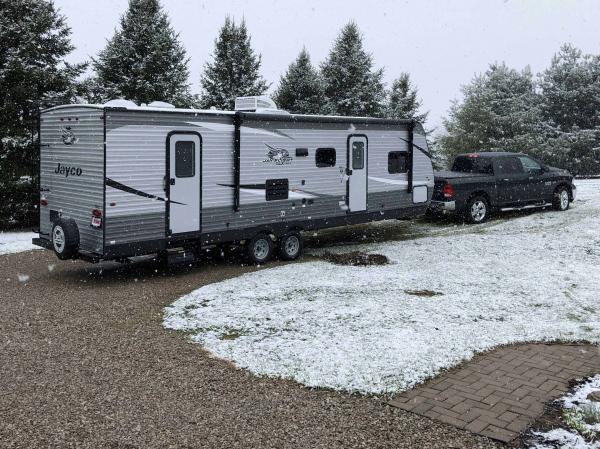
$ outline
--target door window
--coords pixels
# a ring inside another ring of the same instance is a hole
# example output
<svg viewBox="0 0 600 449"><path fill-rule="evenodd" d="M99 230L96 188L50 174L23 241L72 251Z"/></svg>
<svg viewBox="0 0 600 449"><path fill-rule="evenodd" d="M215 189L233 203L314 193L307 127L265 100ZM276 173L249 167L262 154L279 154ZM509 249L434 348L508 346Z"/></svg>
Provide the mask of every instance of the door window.
<svg viewBox="0 0 600 449"><path fill-rule="evenodd" d="M355 141L352 145L352 169L364 169L364 142L360 141Z"/></svg>
<svg viewBox="0 0 600 449"><path fill-rule="evenodd" d="M506 175L513 174L520 174L524 173L523 166L519 158L512 156L504 157L498 158L497 163L498 169L498 173Z"/></svg>
<svg viewBox="0 0 600 449"><path fill-rule="evenodd" d="M536 161L527 156L519 156L519 158L525 170L532 174L538 174L542 172L542 169L540 164Z"/></svg>
<svg viewBox="0 0 600 449"><path fill-rule="evenodd" d="M177 178L195 177L195 143L192 141L177 141L175 144L175 174Z"/></svg>

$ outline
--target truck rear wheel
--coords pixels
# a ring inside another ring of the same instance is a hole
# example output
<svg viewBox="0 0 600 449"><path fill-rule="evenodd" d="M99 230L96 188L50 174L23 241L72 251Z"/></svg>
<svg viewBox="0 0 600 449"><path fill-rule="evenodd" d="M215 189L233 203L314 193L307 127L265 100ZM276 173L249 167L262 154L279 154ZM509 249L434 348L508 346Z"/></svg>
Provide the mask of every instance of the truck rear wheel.
<svg viewBox="0 0 600 449"><path fill-rule="evenodd" d="M76 257L79 248L80 238L77 225L73 219L67 218L60 218L54 223L51 236L53 249L58 258L62 260L72 259Z"/></svg>
<svg viewBox="0 0 600 449"><path fill-rule="evenodd" d="M280 238L279 243L279 254L281 259L290 261L298 258L302 254L303 248L303 240L301 235L297 232L290 232Z"/></svg>
<svg viewBox="0 0 600 449"><path fill-rule="evenodd" d="M470 199L467 203L465 211L464 216L467 222L474 224L482 223L486 221L489 217L489 213L490 209L489 204L486 198L482 196L476 195Z"/></svg>
<svg viewBox="0 0 600 449"><path fill-rule="evenodd" d="M247 247L247 256L254 264L263 264L267 262L272 258L274 250L274 245L270 236L265 233L259 233L248 242Z"/></svg>

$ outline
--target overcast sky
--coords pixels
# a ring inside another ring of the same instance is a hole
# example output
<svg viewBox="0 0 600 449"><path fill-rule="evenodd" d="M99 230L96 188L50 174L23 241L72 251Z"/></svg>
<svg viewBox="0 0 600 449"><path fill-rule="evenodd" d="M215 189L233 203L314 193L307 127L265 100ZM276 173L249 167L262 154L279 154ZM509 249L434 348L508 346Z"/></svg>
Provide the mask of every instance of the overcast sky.
<svg viewBox="0 0 600 449"><path fill-rule="evenodd" d="M528 64L535 74L543 70L563 42L570 42L589 53L600 53L600 0L416 0L404 1L382 0L252 0L161 0L189 55L192 87L198 92L199 76L203 65L210 56L218 30L227 15L246 20L255 50L263 55L262 74L275 86L281 74L305 45L315 64L325 59L340 28L350 20L356 21L364 35L365 48L373 54L376 67L385 67L385 78L388 83L402 71L408 71L418 87L425 109L430 111L430 126L437 126L446 114L452 99L459 98L461 85L466 83L477 73L484 72L490 62L503 61L520 70ZM127 0L55 0L71 26L73 43L77 48L69 58L71 62L81 61L95 55L113 33L119 18L127 8Z"/></svg>

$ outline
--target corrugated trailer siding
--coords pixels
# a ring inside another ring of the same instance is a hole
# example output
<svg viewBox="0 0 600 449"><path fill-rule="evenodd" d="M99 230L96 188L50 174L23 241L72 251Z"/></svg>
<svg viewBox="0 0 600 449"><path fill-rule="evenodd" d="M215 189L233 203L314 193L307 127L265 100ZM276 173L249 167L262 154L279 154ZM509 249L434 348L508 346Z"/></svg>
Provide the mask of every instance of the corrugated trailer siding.
<svg viewBox="0 0 600 449"><path fill-rule="evenodd" d="M230 220L233 214L234 192L233 186L234 182L234 129L232 117L210 117L202 118L200 129L203 141L202 170L202 201L201 206L202 232L212 232L226 229L225 223Z"/></svg>
<svg viewBox="0 0 600 449"><path fill-rule="evenodd" d="M202 199L203 205L202 228L223 228L224 212L211 213L211 208L227 205L231 215L233 202L233 189L227 186L233 184L233 126L231 117L167 112L107 111L107 178L158 198L165 198L164 177L166 173L167 141L168 134L175 131L194 131L202 136ZM112 245L164 238L166 229L166 207L164 201L140 196L112 187L107 187L107 213L106 236L107 246Z"/></svg>
<svg viewBox="0 0 600 449"><path fill-rule="evenodd" d="M91 227L91 212L93 208L103 209L103 180L104 176L103 165L104 154L103 113L102 109L89 107L74 106L55 109L41 113L41 153L40 186L48 201L48 206L42 206L40 212L40 235L50 238L52 224L50 220L50 210L57 210L62 216L72 218L76 221L80 235L80 248L84 251L102 253L102 230ZM78 176L55 173L59 165L80 168L82 173ZM63 140L63 133L67 134L72 131L73 144L67 145Z"/></svg>
<svg viewBox="0 0 600 449"><path fill-rule="evenodd" d="M433 169L431 159L427 155L415 148L414 155L415 160L413 164L414 170L413 176L415 185L427 185L428 189L428 200L430 200L433 191L434 183ZM428 148L425 134L415 132L413 142L420 147L428 150Z"/></svg>
<svg viewBox="0 0 600 449"><path fill-rule="evenodd" d="M240 211L229 226L237 228L298 218L309 219L343 216L347 213L339 205L345 201L346 183L343 173L347 165L347 138L353 134L365 134L369 141L368 155L368 211L383 211L412 206L412 195L408 191L408 174L388 174L388 152L393 151L408 151L408 130L406 126L368 125L355 125L328 123L314 123L244 120L241 130L241 167L240 182L242 189L240 196ZM315 195L312 199L303 203L301 198L266 202L263 191L243 190L243 185L264 184L266 179L288 178L290 190ZM428 185L433 179L429 160L422 152L415 151L414 182ZM336 148L336 163L334 167L317 168L315 158L316 148ZM268 146L286 149L292 158L289 164L278 165L267 162ZM296 157L296 148L308 148L308 157ZM415 143L420 136L415 133ZM424 141L419 144L426 147Z"/></svg>

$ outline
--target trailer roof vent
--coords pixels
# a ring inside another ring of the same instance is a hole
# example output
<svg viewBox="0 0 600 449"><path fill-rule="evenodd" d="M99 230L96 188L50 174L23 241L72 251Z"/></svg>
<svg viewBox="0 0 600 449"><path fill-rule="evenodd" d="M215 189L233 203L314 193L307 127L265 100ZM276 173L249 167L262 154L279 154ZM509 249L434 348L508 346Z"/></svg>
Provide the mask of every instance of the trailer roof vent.
<svg viewBox="0 0 600 449"><path fill-rule="evenodd" d="M135 108L138 106L132 101L121 98L120 98L118 99L111 100L105 103L104 102L104 106L110 107L131 108Z"/></svg>
<svg viewBox="0 0 600 449"><path fill-rule="evenodd" d="M277 106L273 100L266 96L249 96L245 97L237 97L235 100L235 111L256 111L260 109L277 110Z"/></svg>
<svg viewBox="0 0 600 449"><path fill-rule="evenodd" d="M174 109L175 107L174 105L166 102L160 101L154 101L149 104L148 103L148 107L161 108Z"/></svg>

